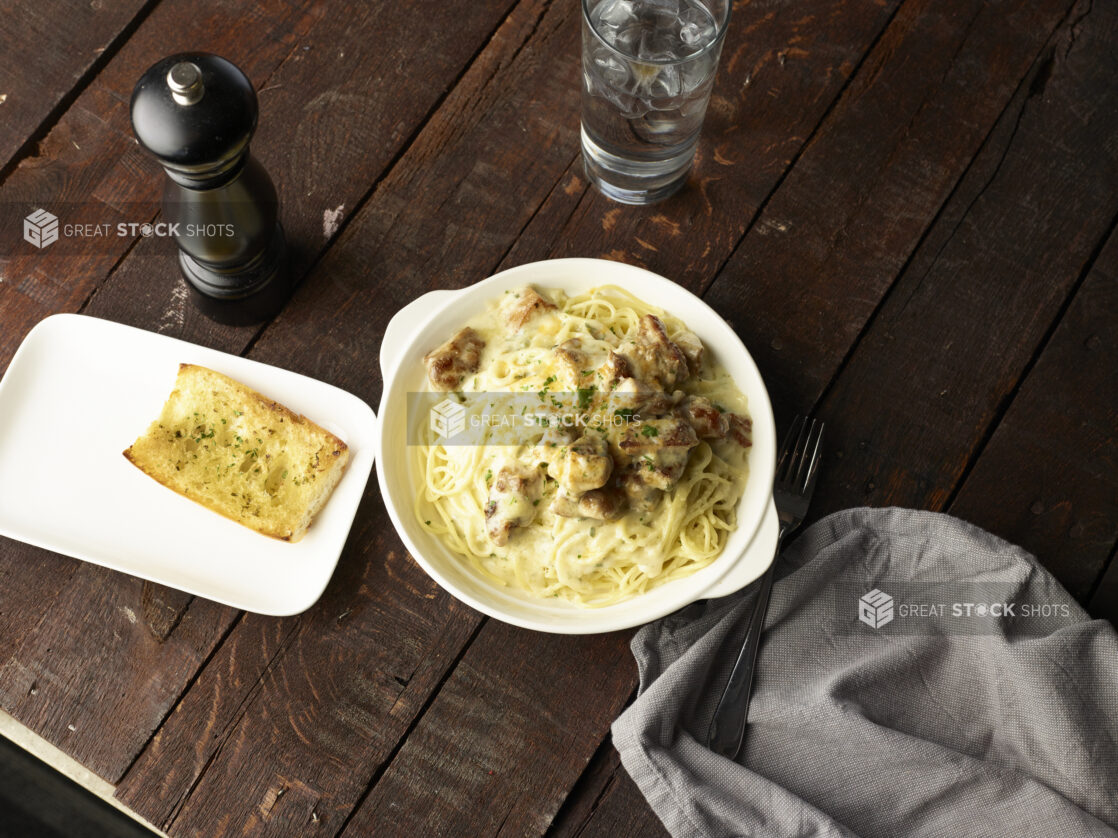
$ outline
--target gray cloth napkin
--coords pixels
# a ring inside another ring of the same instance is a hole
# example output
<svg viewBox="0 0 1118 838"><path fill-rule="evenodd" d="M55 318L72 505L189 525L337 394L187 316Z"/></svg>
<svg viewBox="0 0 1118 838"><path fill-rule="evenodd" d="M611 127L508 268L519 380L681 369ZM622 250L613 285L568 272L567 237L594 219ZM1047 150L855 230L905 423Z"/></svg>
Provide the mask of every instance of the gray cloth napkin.
<svg viewBox="0 0 1118 838"><path fill-rule="evenodd" d="M756 584L734 596L694 604L640 630L631 643L640 674L640 696L613 724L613 739L625 767L673 836L862 836L1118 837L1118 638L1110 624L1090 618L1027 552L948 515L893 509L855 509L833 514L805 531L782 555L759 653L746 745L737 763L716 755L704 746L711 713L729 672L753 604Z"/></svg>

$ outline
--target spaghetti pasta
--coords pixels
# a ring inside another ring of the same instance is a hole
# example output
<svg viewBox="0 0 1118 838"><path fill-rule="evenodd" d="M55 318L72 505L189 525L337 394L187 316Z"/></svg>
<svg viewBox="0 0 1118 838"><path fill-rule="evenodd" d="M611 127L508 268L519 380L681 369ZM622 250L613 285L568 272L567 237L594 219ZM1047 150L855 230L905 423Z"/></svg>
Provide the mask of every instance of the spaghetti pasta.
<svg viewBox="0 0 1118 838"><path fill-rule="evenodd" d="M428 359L432 385L463 403L483 401L488 418L468 444L454 444L425 425L411 454L418 520L477 573L497 585L594 608L619 602L704 568L719 555L735 525L748 470L748 404L730 377L680 320L618 288L607 285L570 298L558 291L509 292ZM522 417L512 427L494 416ZM483 342L476 359L466 357L462 349L473 350Z"/></svg>

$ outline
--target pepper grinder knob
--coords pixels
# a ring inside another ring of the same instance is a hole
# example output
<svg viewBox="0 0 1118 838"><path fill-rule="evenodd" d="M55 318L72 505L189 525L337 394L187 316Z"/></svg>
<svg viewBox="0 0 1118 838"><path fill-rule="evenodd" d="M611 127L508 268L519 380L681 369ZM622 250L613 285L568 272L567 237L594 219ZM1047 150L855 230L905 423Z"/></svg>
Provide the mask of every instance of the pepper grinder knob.
<svg viewBox="0 0 1118 838"><path fill-rule="evenodd" d="M246 75L228 60L205 52L172 55L154 64L138 81L131 100L132 126L140 144L160 162L167 176L163 196L163 215L173 231L179 250L179 265L196 305L208 316L222 323L241 324L259 322L274 315L290 295L290 283L286 270L286 241L279 219L278 195L270 178L248 149L257 124L258 105L255 91Z"/></svg>
<svg viewBox="0 0 1118 838"><path fill-rule="evenodd" d="M173 65L167 74L167 84L172 92L172 97L176 103L182 106L192 106L202 99L205 90L203 82L201 69L194 63L187 61L182 61Z"/></svg>

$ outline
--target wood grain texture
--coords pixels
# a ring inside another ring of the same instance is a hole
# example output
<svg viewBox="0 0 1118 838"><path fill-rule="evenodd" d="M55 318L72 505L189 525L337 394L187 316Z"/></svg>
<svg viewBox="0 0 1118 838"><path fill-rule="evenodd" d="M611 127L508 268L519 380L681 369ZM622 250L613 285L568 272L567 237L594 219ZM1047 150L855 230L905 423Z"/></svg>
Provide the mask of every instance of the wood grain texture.
<svg viewBox="0 0 1118 838"><path fill-rule="evenodd" d="M1089 604L1089 614L1098 619L1107 619L1118 628L1118 561L1114 560L1118 550L1115 550L1110 556L1108 565Z"/></svg>
<svg viewBox="0 0 1118 838"><path fill-rule="evenodd" d="M903 7L843 97L703 298L734 324L760 366L779 415L789 418L814 404L937 215L1070 4L1064 0L1043 3L918 0Z"/></svg>
<svg viewBox="0 0 1118 838"><path fill-rule="evenodd" d="M217 836L235 832L268 835L335 834L451 666L480 619L437 588L395 543L395 534L371 487L356 528L324 597L306 614L284 620L247 615L235 628L119 786L116 794L125 804L171 834Z"/></svg>
<svg viewBox="0 0 1118 838"><path fill-rule="evenodd" d="M429 45L438 52L419 74L364 34L373 22L360 15L374 15L383 32L404 44L414 41L425 24L414 8L393 7L391 13L368 8L357 14L329 14L320 6L291 21L297 10L258 8L247 19L257 27L256 37L269 31L260 18L272 14L272 51L248 66L239 55L252 56L236 43L245 35L240 23L226 22L218 10L181 7L180 14L202 15L210 31L225 31L230 43L211 42L209 47L239 62L262 87L263 117L276 133L267 149L280 164L273 169L281 188L299 190L288 234L307 243L295 252L296 269L309 263L327 242L322 225L323 209L307 214L308 205L334 209L348 201L356 202L399 148L504 17L507 3L473 3L455 31L447 30ZM240 352L252 337L253 329L204 331L212 324L200 317L189 320L203 332L188 333L187 306L169 240L143 239L111 278L112 290L89 301L85 312L157 329ZM150 716L111 715L113 709L84 703L68 707L62 695L55 696L58 712L97 718L107 748L119 748L114 761L98 761L96 770L115 782L136 756L145 726L149 737L171 706L166 699L184 688L196 672L191 668L163 672L165 697ZM136 35L104 73L114 80L134 71L136 75L117 85L125 103L135 78L158 54L151 47L163 38L181 44L166 31L176 24L160 9ZM114 194L135 197L131 189L159 193L163 176L154 164L136 169L121 185L119 166L97 175L114 180ZM83 571L69 597L97 599L121 588L117 575L107 570ZM109 659L116 644L111 630L95 627L70 640L72 654ZM117 258L99 251L88 259L70 254L62 264L71 278L76 263L96 285ZM172 630L181 602L163 614L145 613L138 603L125 602L148 621L156 638ZM10 605L12 626L37 618L42 605L34 598ZM0 552L0 566L16 567L31 549L7 541ZM40 275L28 276L22 286L37 291L45 307L64 308L70 305L40 291ZM110 668L126 693L139 689L125 660ZM111 159L118 135L102 130L96 161ZM45 619L61 636L72 623L71 612L51 611ZM231 613L215 613L214 641L230 626ZM45 169L78 167L62 150L62 161L52 159ZM111 120L125 119L119 131L128 131L126 106L122 114L113 109ZM18 316L5 307L5 322L16 323ZM72 736L52 740L67 750ZM116 726L128 727L128 735L116 735ZM153 313L149 308L156 299L161 309ZM99 78L94 87L109 83Z"/></svg>
<svg viewBox="0 0 1118 838"><path fill-rule="evenodd" d="M1109 80L1118 67L1118 8L1096 6L1061 30L1003 117L950 202L881 307L824 400L821 411L835 445L824 462L815 514L849 506L892 504L941 509L982 443L1094 254L1111 231L1118 208L1118 159L1110 128L1093 115L1118 104L1118 92ZM1048 555L1049 567L1079 560L1073 551Z"/></svg>
<svg viewBox="0 0 1118 838"><path fill-rule="evenodd" d="M1050 77L1043 35L1018 20L1019 51L1011 65L1022 72L1034 64L1022 85L1008 72L1001 81L1002 104L1018 88L979 160L970 169L965 142L977 146L1001 109L998 98L967 100L986 121L984 125L963 124L955 134L942 131L943 113L974 67L1006 66L1006 42L979 36L977 22L953 53L959 69L943 68L927 91L930 101L908 103L906 95L922 89L914 78L903 79L908 48L924 49L920 41L937 31L958 38L958 32L938 21L909 20L907 5L893 22L903 36L888 29L863 69L872 75L866 90L859 75L772 200L705 298L729 316L761 362L780 414L809 406L822 396L857 337L856 323L870 318L898 272L932 225L931 242L941 230L949 234L972 204L970 188L981 191L1019 124L1020 110L1036 79ZM565 823L561 835L662 834L662 828L621 768L583 823ZM829 449L824 476L839 468L855 472L866 465L855 461L881 433L880 429L855 438L839 421L847 412L827 410ZM975 331L973 300L952 285L928 284L929 304L942 309L935 326L958 319ZM895 379L919 387L926 364L919 354L898 355L889 340L876 345L870 358ZM865 119L874 113L914 114L904 133L880 139ZM1071 115L1065 109L1079 97L1088 96L1099 79L1078 77L1051 107L1065 111L1047 116L1054 124ZM1073 10L1047 47L1062 48L1084 36L1080 16ZM811 517L862 499L831 500L840 489L823 482ZM928 425L919 416L926 405L913 405L913 415L895 433L919 437ZM1001 355L982 347L948 353L962 365ZM1066 255L1065 270L1072 284L1091 248L1088 234L1086 250ZM806 232L803 253L789 222L802 217L813 219ZM895 463L917 462L917 452L899 442L892 453ZM880 381L868 378L860 380L861 393L876 402ZM1056 251L1064 230L1057 224L1041 246ZM1008 188L999 211L1011 215L1016 199ZM1041 322L1041 332L1021 341L1022 349L1034 347L1047 323ZM938 220L936 214L965 171L966 175ZM1046 299L1050 318L1058 313L1059 297ZM982 269L961 279L976 285L984 280ZM1103 233L1109 220L1104 210L1093 219ZM1040 141L1049 127L1035 124L1030 135ZM1052 26L1061 19L1059 7L1047 10ZM935 168L944 160L954 160L954 173ZM866 299L861 296L871 279L877 290ZM904 410L914 397L906 391L898 409ZM878 156L851 153L856 147L877 151ZM1109 30L1104 26L1098 49L1104 50ZM1109 188L1099 188L1095 199L1105 198ZM1025 178L1017 174L1018 189L1026 189ZM991 90L997 89L996 73L990 73ZM1081 68L1098 57L1081 58ZM950 474L939 485L952 486ZM732 281L740 264L741 280ZM923 120L927 111L940 116ZM894 502L890 494L877 502ZM806 289L790 295L789 287Z"/></svg>
<svg viewBox="0 0 1118 838"><path fill-rule="evenodd" d="M145 580L142 587L141 604L141 613L145 624L149 629L155 639L161 642L165 640L179 623L193 599L192 595Z"/></svg>
<svg viewBox="0 0 1118 838"><path fill-rule="evenodd" d="M174 834L220 834L223 829L248 829L267 834L296 829L335 830L381 768L478 624L478 615L453 605L400 549L383 510L373 506L377 493L370 487L337 576L321 602L304 617L272 668L281 673L253 692L261 662L225 655L226 647L252 648L253 621L240 623L117 791L122 800ZM523 121L525 111L510 96L509 78L544 82L555 74L524 41L530 37L543 41L561 35L568 10L546 10L546 4L528 3L516 9L410 149L298 293L296 300L252 347L251 357L308 371L374 402L379 385L375 345L389 317L402 302L372 296L377 280L409 268L415 255L405 249L394 251L362 227L366 217L383 224L392 209L430 216L432 225L447 227L493 206L510 206L500 190L463 190L457 179L464 172L430 165L449 142L467 148L494 119ZM464 268L464 277L486 270L512 242L518 226L512 225L502 239L490 235L488 248L453 248L426 263L434 280L469 254L474 269ZM351 656L298 653L304 643L321 643L321 627L302 628L322 615L345 615L330 646L351 645L353 657L364 656L362 679L353 676ZM219 702L219 741L181 764L197 745L197 730ZM538 158L554 135L541 108L529 123L543 132L530 151ZM312 732L286 728L285 719L314 712ZM303 684L322 680L330 696L321 703L308 697ZM415 208L416 178L432 178L427 202ZM384 632L384 657L368 651L372 631ZM397 624L410 610L420 609L416 628ZM368 688L370 680L383 680L389 689L379 693ZM346 573L370 574L373 581L355 583ZM361 259L376 259L377 271L368 273ZM334 706L360 708L352 713L330 714ZM335 600L356 590L362 593L354 602ZM449 203L440 189L462 195ZM379 579L385 555L389 576ZM540 200L551 184L540 180ZM557 92L565 81L549 81ZM406 294L418 289L401 283ZM324 749L319 737L331 737Z"/></svg>
<svg viewBox="0 0 1118 838"><path fill-rule="evenodd" d="M625 771L619 767L603 791L601 798L585 820L573 831L555 831L555 837L570 835L579 838L667 838L668 832L645 800L640 790Z"/></svg>
<svg viewBox="0 0 1118 838"><path fill-rule="evenodd" d="M335 835L383 761L387 758L476 626L477 617L443 593L392 542L396 541L385 513L370 514L377 495L371 490L364 503L364 516L322 600L302 617L282 620L248 616L240 622L118 789L116 797L173 835L223 835L230 831L267 835Z"/></svg>
<svg viewBox="0 0 1118 838"><path fill-rule="evenodd" d="M563 800L554 791L569 788L578 778L613 719L599 708L615 706L629 695L629 684L619 675L633 664L622 635L573 637L535 633L490 621L454 671L432 705L342 835L350 836L422 834L427 835L520 836L544 834Z"/></svg>
<svg viewBox="0 0 1118 838"><path fill-rule="evenodd" d="M1044 389L1097 380L1098 371L1074 344L1099 302L1092 274L1067 309L1066 326L1050 331L1118 212L1114 187L1114 11L1054 0L738 3L692 185L670 204L644 209L617 207L587 188L577 158L578 4L528 0L464 4L447 24L444 7L257 4L231 13L227 4L163 2L0 189L0 202L46 195L94 201L72 220L114 220L141 201L155 208L160 173L130 145L126 102L133 82L150 62L176 48L212 48L243 64L261 91L262 126L254 147L280 186L296 275L309 274L290 306L263 331L217 327L188 308L167 241L143 240L55 259L41 253L0 259L0 369L27 329L46 313L78 308L311 374L375 402L381 393L376 351L391 313L427 289L465 286L500 267L550 255L601 255L646 265L700 291L728 316L761 362L782 413L820 401L838 442L818 509L857 501L944 504L967 474L957 505L1053 550L1060 577L1080 586L1105 562L1105 479L1085 494L1021 449L1044 422L1089 443L1112 414L1091 410L1045 419ZM0 541L0 704L107 778L122 777L120 798L174 835L459 834L663 835L662 827L601 742L636 682L624 635L557 639L485 621L438 590L403 551L371 486L335 578L318 606L287 621L245 616L40 551ZM995 509L989 496L1009 472L1043 494L1053 513L1031 530L1017 503ZM1118 573L1112 562L1095 602L1115 607ZM1092 566L1077 566L1062 533L1090 552ZM424 33L424 63L414 62L415 30Z"/></svg>
<svg viewBox="0 0 1118 838"><path fill-rule="evenodd" d="M9 168L16 156L49 127L52 118L72 100L82 85L131 33L133 28L154 5L154 0L93 1L78 4L66 0L44 0L35 3L5 4L0 23L0 135L0 173ZM25 71L27 67L35 67L34 75Z"/></svg>
<svg viewBox="0 0 1118 838"><path fill-rule="evenodd" d="M0 252L0 306L6 327L0 332L0 368L5 368L25 334L45 316L62 311L77 311L137 240L125 237L89 238L39 251L28 245L13 248L10 242L20 242L19 217L36 207L57 208L61 223L76 225L150 221L156 217L163 176L158 165L141 152L131 133L129 103L134 84L153 62L173 52L199 50L220 53L237 63L259 87L325 11L321 4L264 0L239 6L234 13L223 0L168 0L157 6L36 147L36 153L23 159L0 187L0 207L28 209L4 214L5 223L15 217L16 226L2 229L4 245Z"/></svg>
<svg viewBox="0 0 1118 838"><path fill-rule="evenodd" d="M992 531L1035 554L1076 598L1085 602L1118 541L1118 285L1118 236L1113 234L1105 247L980 455L950 507L952 513Z"/></svg>
<svg viewBox="0 0 1118 838"><path fill-rule="evenodd" d="M110 586L98 583L105 570L81 563L51 602L41 602L35 619L26 614L24 628L0 666L0 700L5 710L99 775L111 780L120 776L177 700L186 679L200 667L220 639L236 612L207 600L195 599L175 630L163 643L156 639L142 619L142 581L118 574Z"/></svg>
<svg viewBox="0 0 1118 838"><path fill-rule="evenodd" d="M901 3L851 3L840 0L784 0L772 3L738 3L727 35L696 158L695 169L685 188L667 203L648 207L625 207L608 200L586 184L579 158L574 155L566 173L500 267L552 257L595 256L642 265L697 292L708 284L731 253L759 208L782 178ZM577 103L569 118L577 121Z"/></svg>

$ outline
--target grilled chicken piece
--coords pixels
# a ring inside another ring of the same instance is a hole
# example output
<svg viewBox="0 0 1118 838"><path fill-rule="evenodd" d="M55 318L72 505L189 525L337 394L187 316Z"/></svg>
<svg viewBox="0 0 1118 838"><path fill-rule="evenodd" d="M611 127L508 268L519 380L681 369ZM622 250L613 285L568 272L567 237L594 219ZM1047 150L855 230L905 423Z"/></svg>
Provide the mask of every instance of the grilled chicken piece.
<svg viewBox="0 0 1118 838"><path fill-rule="evenodd" d="M709 399L699 396L690 396L683 401L677 409L677 415L686 420L701 439L723 439L729 430L730 422L726 415L720 413Z"/></svg>
<svg viewBox="0 0 1118 838"><path fill-rule="evenodd" d="M561 425L556 425L547 428L540 440L531 451L532 462L547 464L549 467L563 455L568 447L577 437L575 430Z"/></svg>
<svg viewBox="0 0 1118 838"><path fill-rule="evenodd" d="M647 513L654 507L664 492L660 489L646 483L642 474L635 467L624 475L621 482L625 497L629 508L638 513Z"/></svg>
<svg viewBox="0 0 1118 838"><path fill-rule="evenodd" d="M640 320L637 335L622 342L617 352L628 360L636 378L662 391L669 392L689 377L688 360L682 349L669 339L662 321L653 315L645 315Z"/></svg>
<svg viewBox="0 0 1118 838"><path fill-rule="evenodd" d="M578 508L582 517L600 520L613 520L621 516L625 510L624 497L619 492L605 488L588 491L579 499Z"/></svg>
<svg viewBox="0 0 1118 838"><path fill-rule="evenodd" d="M565 492L576 497L591 490L604 486L609 479L613 466L606 441L597 434L587 434L560 451L560 455L549 462L548 475L557 481Z"/></svg>
<svg viewBox="0 0 1118 838"><path fill-rule="evenodd" d="M632 366L625 357L615 352L611 352L606 360L597 370L600 381L601 388L607 392L617 387L622 381L632 378L634 374Z"/></svg>
<svg viewBox="0 0 1118 838"><path fill-rule="evenodd" d="M561 489L550 506L551 511L558 516L572 518L577 517L603 521L616 519L622 515L626 507L624 495L613 488L601 488L588 491L578 498L571 496Z"/></svg>
<svg viewBox="0 0 1118 838"><path fill-rule="evenodd" d="M677 334L673 340L683 353L686 358L691 375L698 376L700 371L704 352L704 347L700 340L693 332L684 331Z"/></svg>
<svg viewBox="0 0 1118 838"><path fill-rule="evenodd" d="M690 449L699 444L699 439L691 425L678 417L644 420L638 425L631 425L622 432L616 443L618 464L627 470L626 479L635 474L638 481L648 487L663 490L669 490L674 487L682 475L686 466ZM630 488L626 485L627 494Z"/></svg>
<svg viewBox="0 0 1118 838"><path fill-rule="evenodd" d="M507 544L512 527L529 525L533 519L543 486L543 478L539 469L533 469L517 463L505 465L500 468L490 489L485 511L488 535L495 545L500 546Z"/></svg>
<svg viewBox="0 0 1118 838"><path fill-rule="evenodd" d="M457 332L450 340L428 353L424 358L430 383L436 390L449 391L459 389L465 378L477 372L480 361L481 351L485 346L485 342L473 328L466 327Z"/></svg>
<svg viewBox="0 0 1118 838"><path fill-rule="evenodd" d="M609 406L612 411L625 410L630 411L632 416L639 419L662 417L672 413L684 397L684 393L678 390L671 394L665 393L654 389L635 378L626 378L621 380L609 395Z"/></svg>
<svg viewBox="0 0 1118 838"><path fill-rule="evenodd" d="M563 382L568 389L573 391L594 381L591 370L589 369L590 361L588 356L582 349L582 341L578 338L570 338L556 348L555 353ZM591 372L591 375L583 376L584 371Z"/></svg>
<svg viewBox="0 0 1118 838"><path fill-rule="evenodd" d="M750 418L736 414L728 414L727 417L729 425L728 436L744 448L752 447L752 422Z"/></svg>
<svg viewBox="0 0 1118 838"><path fill-rule="evenodd" d="M540 313L557 309L557 306L542 296L529 285L510 293L510 300L503 305L504 314L507 325L514 331L519 331L527 322Z"/></svg>

